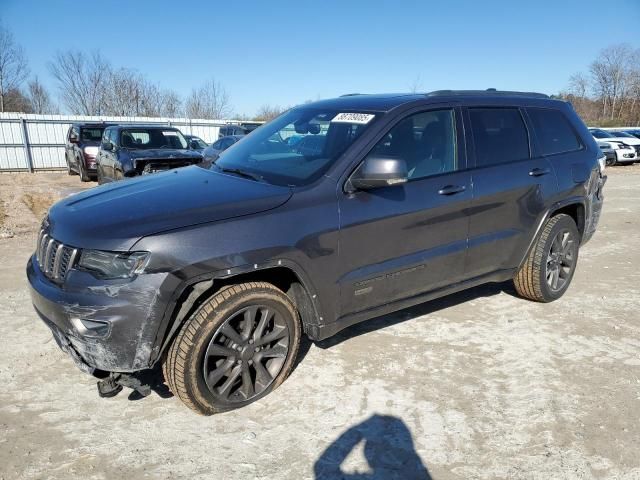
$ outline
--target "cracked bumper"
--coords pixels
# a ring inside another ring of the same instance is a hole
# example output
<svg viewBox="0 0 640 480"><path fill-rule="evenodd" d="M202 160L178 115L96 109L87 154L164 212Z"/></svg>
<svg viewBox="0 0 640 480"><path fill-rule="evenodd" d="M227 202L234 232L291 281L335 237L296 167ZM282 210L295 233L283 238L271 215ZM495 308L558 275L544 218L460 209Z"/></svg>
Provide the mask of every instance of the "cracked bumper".
<svg viewBox="0 0 640 480"><path fill-rule="evenodd" d="M160 293L160 287L167 274L144 274L133 279L104 282L85 272L71 271L62 287L47 280L32 257L27 263L27 274L33 306L40 317L51 330L56 341L62 350L69 354L81 370L90 373L100 370L110 372L131 372L148 368L158 327L166 306Z"/></svg>

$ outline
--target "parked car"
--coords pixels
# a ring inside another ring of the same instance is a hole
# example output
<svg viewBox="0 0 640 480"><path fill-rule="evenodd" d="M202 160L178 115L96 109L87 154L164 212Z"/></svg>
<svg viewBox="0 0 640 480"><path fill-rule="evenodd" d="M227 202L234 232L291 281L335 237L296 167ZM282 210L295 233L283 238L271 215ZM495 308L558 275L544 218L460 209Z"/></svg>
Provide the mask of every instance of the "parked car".
<svg viewBox="0 0 640 480"><path fill-rule="evenodd" d="M133 177L201 163L202 155L196 151L189 149L187 141L178 129L164 126L134 125L121 125L108 127L104 131L101 144L96 158L97 178L100 184L120 180L126 177Z"/></svg>
<svg viewBox="0 0 640 480"><path fill-rule="evenodd" d="M640 139L640 129L625 129L627 130L623 130L623 132L631 135L635 137L636 138Z"/></svg>
<svg viewBox="0 0 640 480"><path fill-rule="evenodd" d="M441 91L428 94L358 95L321 101L291 109L224 152L209 169L188 167L79 193L58 202L48 211L27 269L33 304L63 350L84 370L100 378L99 388L103 395L115 394L124 385L149 393L140 372L160 363L171 391L190 408L205 415L248 405L277 388L293 369L302 335L320 341L355 323L487 282L512 281L521 297L541 302L555 301L567 291L576 269L579 250L595 233L603 201L602 152L570 104L541 94L491 91ZM313 140L314 149L293 151L284 138L292 131Z"/></svg>
<svg viewBox="0 0 640 480"><path fill-rule="evenodd" d="M229 125L224 126L219 129L219 138L226 136L239 136L246 135L250 133L262 125L262 123L258 122L244 122L239 124Z"/></svg>
<svg viewBox="0 0 640 480"><path fill-rule="evenodd" d="M616 164L617 159L617 155L615 150L612 144L605 142L597 141L597 143L602 152L605 156L605 165L610 166Z"/></svg>
<svg viewBox="0 0 640 480"><path fill-rule="evenodd" d="M236 143L244 137L244 135L230 135L219 139L215 142L207 147L203 152L204 161L204 165L210 165L214 161L215 161L220 154L231 146Z"/></svg>
<svg viewBox="0 0 640 480"><path fill-rule="evenodd" d="M82 182L87 182L97 177L96 166L96 157L104 129L113 124L99 123L73 123L67 132L65 146L65 157L68 175L78 174Z"/></svg>
<svg viewBox="0 0 640 480"><path fill-rule="evenodd" d="M605 141L615 146L614 144L618 144L620 148L628 150L628 146L634 150L636 154L633 158L633 162L640 154L640 140L629 134L622 132L611 131L595 128L590 128L589 130L595 139ZM623 156L623 160L618 155L618 161L625 161L624 159L630 159L630 152L626 151Z"/></svg>
<svg viewBox="0 0 640 480"><path fill-rule="evenodd" d="M244 127L240 125L228 125L226 126L220 127L219 132L218 138L220 139L227 136L243 136L250 132Z"/></svg>
<svg viewBox="0 0 640 480"><path fill-rule="evenodd" d="M205 142L199 137L192 135L183 135L188 144L191 149L201 152L210 145Z"/></svg>
<svg viewBox="0 0 640 480"><path fill-rule="evenodd" d="M611 141L606 143L613 152L615 157L614 162L610 165L627 164L632 164L638 160L638 156L634 147L622 144L622 143Z"/></svg>

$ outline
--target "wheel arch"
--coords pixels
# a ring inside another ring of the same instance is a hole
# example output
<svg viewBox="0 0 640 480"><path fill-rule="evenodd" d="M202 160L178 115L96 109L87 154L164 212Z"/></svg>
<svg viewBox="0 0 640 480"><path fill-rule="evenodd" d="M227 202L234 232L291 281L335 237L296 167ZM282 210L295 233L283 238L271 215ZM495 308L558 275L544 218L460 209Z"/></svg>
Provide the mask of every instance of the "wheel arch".
<svg viewBox="0 0 640 480"><path fill-rule="evenodd" d="M553 204L541 217L535 229L532 233L529 243L521 258L517 268L521 268L547 220L559 214L566 214L573 218L576 223L581 240L584 236L586 224L586 215L585 200L580 197L572 197Z"/></svg>
<svg viewBox="0 0 640 480"><path fill-rule="evenodd" d="M303 331L313 340L318 332L318 326L321 319L316 293L303 271L291 263L281 260L275 265L267 265L262 268L253 268L247 271L243 270L229 274L216 274L186 282L174 301L168 309L166 326L159 329L149 366L156 362L167 348L183 323L204 303L213 295L229 286L252 281L264 281L272 284L284 292L290 299L300 314Z"/></svg>
<svg viewBox="0 0 640 480"><path fill-rule="evenodd" d="M567 214L575 221L581 240L584 234L586 222L586 213L585 206L583 201L573 201L573 202L561 205L552 210L547 218L550 218L559 214Z"/></svg>

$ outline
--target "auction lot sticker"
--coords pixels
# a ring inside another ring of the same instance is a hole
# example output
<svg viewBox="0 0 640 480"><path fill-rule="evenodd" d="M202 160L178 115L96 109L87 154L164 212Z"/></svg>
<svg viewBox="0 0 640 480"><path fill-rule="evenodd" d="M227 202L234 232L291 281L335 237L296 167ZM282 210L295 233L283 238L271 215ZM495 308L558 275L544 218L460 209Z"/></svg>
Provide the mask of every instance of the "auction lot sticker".
<svg viewBox="0 0 640 480"><path fill-rule="evenodd" d="M339 113L330 121L333 123L345 123L362 124L366 124L376 116L372 114L358 113Z"/></svg>

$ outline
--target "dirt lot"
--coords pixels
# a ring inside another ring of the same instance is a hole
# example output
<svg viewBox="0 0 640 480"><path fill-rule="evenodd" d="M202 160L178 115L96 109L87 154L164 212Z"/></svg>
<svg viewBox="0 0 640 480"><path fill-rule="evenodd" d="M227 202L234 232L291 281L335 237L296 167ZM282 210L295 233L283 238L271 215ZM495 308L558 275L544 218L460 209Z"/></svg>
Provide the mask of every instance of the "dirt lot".
<svg viewBox="0 0 640 480"><path fill-rule="evenodd" d="M609 168L605 207L598 233L582 251L579 267L569 292L559 301L545 306L516 298L508 285L485 286L362 324L321 345L307 344L305 357L285 384L265 399L242 410L207 418L197 416L161 391L143 399L123 393L112 399L98 399L95 383L62 354L30 306L23 266L32 250L38 221L47 203L81 185L78 179L64 174L0 175L0 292L0 466L0 478L108 479L112 478L269 479L379 479L402 478L467 479L473 478L582 479L595 478L640 479L640 166Z"/></svg>

